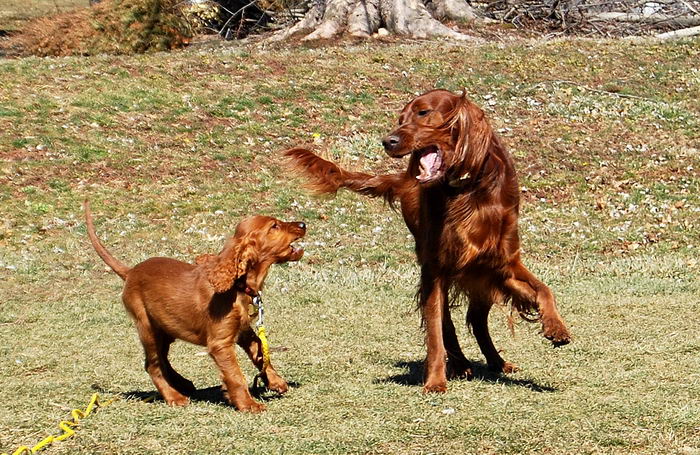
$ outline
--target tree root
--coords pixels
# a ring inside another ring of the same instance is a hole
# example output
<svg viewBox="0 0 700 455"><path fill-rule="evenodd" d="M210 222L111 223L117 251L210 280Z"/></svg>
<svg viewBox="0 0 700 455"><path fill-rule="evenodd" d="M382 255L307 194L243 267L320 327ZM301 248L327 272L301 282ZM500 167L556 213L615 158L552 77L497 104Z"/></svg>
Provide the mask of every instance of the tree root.
<svg viewBox="0 0 700 455"><path fill-rule="evenodd" d="M422 38L442 37L458 40L475 40L476 38L466 35L444 25L439 19L467 21L477 20L478 17L465 1L457 0L431 0L427 7L421 0L317 0L301 21L296 24L273 35L269 40L276 41L283 40L295 35L304 35L303 41L334 38L345 33L353 37L366 38L374 35L383 27L390 33L411 38Z"/></svg>

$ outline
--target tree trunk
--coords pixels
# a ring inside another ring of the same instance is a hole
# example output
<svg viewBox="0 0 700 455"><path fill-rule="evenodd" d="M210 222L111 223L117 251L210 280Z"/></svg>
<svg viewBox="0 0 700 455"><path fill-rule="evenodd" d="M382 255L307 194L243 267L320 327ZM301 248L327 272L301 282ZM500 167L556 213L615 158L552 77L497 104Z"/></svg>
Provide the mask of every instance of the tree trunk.
<svg viewBox="0 0 700 455"><path fill-rule="evenodd" d="M440 20L470 21L479 18L464 0L428 0L427 6L422 0L314 0L313 5L300 22L274 35L272 40L281 40L297 34L305 34L303 40L329 39L345 33L356 37L367 38L384 28L390 33L413 38L444 37L461 40L476 39L445 26Z"/></svg>

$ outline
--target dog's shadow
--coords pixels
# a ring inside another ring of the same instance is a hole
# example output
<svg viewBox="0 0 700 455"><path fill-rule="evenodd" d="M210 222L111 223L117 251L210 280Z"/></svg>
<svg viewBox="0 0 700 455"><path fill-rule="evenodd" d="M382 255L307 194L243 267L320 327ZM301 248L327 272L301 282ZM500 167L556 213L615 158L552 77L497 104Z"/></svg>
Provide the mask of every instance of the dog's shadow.
<svg viewBox="0 0 700 455"><path fill-rule="evenodd" d="M559 390L556 387L540 384L530 379L523 379L513 378L503 374L490 370L485 363L471 361L473 379L502 384L510 386L524 387L536 392L555 392ZM374 383L393 383L406 386L422 386L423 382L423 371L424 363L421 361L400 361L395 363L395 367L405 369L405 372L387 377L382 379L376 379Z"/></svg>
<svg viewBox="0 0 700 455"><path fill-rule="evenodd" d="M229 404L220 385L198 389L189 395L191 402L198 402L229 406ZM151 391L137 390L126 392L118 392L107 390L98 386L92 386L97 392L114 395L126 400L136 400L149 403L153 402L158 403L163 403L164 401L160 394L154 390ZM260 386L253 385L249 387L251 395L261 401L266 402L272 401L284 397L275 392L266 389ZM299 384L295 382L288 382L289 389L298 388Z"/></svg>

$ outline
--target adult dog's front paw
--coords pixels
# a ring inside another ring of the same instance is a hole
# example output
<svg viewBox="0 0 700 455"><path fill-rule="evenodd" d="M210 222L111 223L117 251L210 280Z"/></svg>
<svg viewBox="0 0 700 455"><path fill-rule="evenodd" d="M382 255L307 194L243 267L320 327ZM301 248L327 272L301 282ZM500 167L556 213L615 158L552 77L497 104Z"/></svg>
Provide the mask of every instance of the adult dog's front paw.
<svg viewBox="0 0 700 455"><path fill-rule="evenodd" d="M473 373L471 365L468 361L458 361L448 360L447 365L447 379L465 379L469 380L473 378Z"/></svg>
<svg viewBox="0 0 700 455"><path fill-rule="evenodd" d="M564 324L559 321L551 322L543 321L543 333L544 337L551 341L554 347L558 347L571 343L571 336L568 330Z"/></svg>

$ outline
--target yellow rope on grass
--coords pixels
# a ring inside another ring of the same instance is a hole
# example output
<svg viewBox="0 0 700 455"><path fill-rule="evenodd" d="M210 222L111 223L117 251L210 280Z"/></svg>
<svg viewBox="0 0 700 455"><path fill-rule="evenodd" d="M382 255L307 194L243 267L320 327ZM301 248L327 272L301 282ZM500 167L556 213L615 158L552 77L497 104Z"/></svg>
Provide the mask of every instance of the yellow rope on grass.
<svg viewBox="0 0 700 455"><path fill-rule="evenodd" d="M67 420L59 422L59 428L64 432L57 436L51 435L45 438L31 448L25 446L21 446L14 451L11 455L16 455L33 454L47 447L56 441L62 441L76 434L74 428L78 426L80 421L90 415L96 408L107 406L116 400L112 399L102 402L99 401L99 396L96 392L92 397L85 410L75 409L71 411L72 420ZM9 455L5 453L1 455Z"/></svg>

